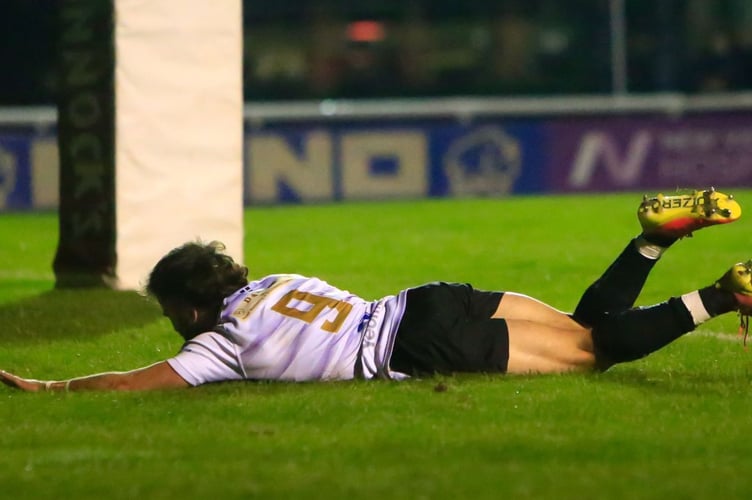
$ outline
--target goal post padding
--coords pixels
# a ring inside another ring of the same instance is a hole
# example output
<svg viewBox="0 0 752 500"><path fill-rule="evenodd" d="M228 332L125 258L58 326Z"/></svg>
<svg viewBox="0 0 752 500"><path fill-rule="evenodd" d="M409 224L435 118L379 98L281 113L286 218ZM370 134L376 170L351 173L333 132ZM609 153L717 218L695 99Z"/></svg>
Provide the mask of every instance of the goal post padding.
<svg viewBox="0 0 752 500"><path fill-rule="evenodd" d="M123 289L138 289L154 263L170 249L189 240L222 241L231 255L242 261L243 220L242 169L242 9L240 0L112 0L63 0L61 10L61 76L82 73L76 78L67 78L58 106L61 165L60 238L54 265L58 286L102 285ZM87 102L101 110L88 120L81 120ZM88 85L82 66L91 65Z"/></svg>

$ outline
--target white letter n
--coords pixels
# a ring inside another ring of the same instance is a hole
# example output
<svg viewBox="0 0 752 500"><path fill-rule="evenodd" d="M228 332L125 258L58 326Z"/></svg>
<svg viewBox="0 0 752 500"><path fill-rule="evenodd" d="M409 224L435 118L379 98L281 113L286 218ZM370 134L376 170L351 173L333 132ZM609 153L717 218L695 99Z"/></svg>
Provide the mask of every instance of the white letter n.
<svg viewBox="0 0 752 500"><path fill-rule="evenodd" d="M608 134L601 132L591 132L584 135L569 177L569 184L574 187L584 187L589 183L597 166L603 164L610 176L617 184L630 185L639 177L651 144L651 134L644 130L636 132L630 141L623 158L621 159L616 145Z"/></svg>

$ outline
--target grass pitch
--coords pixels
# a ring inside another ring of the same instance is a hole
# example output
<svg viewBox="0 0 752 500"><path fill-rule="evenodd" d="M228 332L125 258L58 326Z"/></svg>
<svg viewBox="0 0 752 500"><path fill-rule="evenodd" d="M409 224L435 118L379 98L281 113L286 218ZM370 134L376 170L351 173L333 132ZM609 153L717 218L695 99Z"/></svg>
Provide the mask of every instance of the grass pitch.
<svg viewBox="0 0 752 500"><path fill-rule="evenodd" d="M0 498L747 498L752 488L750 369L752 357L736 336L737 317L727 314L644 360L592 375L520 376L463 375L401 382L283 383L226 383L186 390L149 393L25 394L0 386ZM255 208L247 211L245 260L254 276L275 272L313 274L370 299L435 279L470 282L480 288L513 290L533 295L563 310L572 310L585 287L600 274L638 229L635 214L638 195L614 195L373 203L299 207ZM182 344L156 306L133 293L98 290L54 291L51 264L57 240L57 220L53 214L5 214L0 219L0 367L29 377L58 378L139 367L171 356ZM638 303L651 304L713 282L734 262L752 257L752 214L732 225L704 230L674 246L655 269ZM743 206L752 211L752 191L734 191Z"/></svg>

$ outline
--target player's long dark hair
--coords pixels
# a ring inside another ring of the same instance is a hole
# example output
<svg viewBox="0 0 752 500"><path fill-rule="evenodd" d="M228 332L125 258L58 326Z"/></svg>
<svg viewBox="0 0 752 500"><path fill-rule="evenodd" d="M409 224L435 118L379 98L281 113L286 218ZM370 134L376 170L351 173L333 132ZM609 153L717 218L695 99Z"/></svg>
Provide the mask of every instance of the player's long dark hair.
<svg viewBox="0 0 752 500"><path fill-rule="evenodd" d="M172 250L157 263L151 272L144 290L162 303L166 301L176 302L207 310L218 311L223 299L248 283L248 269L235 262L230 256L222 253L225 248L221 242L215 241L206 244L199 242L190 242Z"/></svg>

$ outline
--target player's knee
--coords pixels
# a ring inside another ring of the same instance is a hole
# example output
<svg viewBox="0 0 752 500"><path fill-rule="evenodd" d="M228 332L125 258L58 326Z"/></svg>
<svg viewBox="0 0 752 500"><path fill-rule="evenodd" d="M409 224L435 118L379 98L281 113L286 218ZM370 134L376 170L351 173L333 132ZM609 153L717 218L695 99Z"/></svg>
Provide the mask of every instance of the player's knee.
<svg viewBox="0 0 752 500"><path fill-rule="evenodd" d="M604 321L592 330L593 347L596 369L603 371L618 363L634 361L647 355L651 351L646 351L643 346L620 329L620 325L616 322L612 321Z"/></svg>

